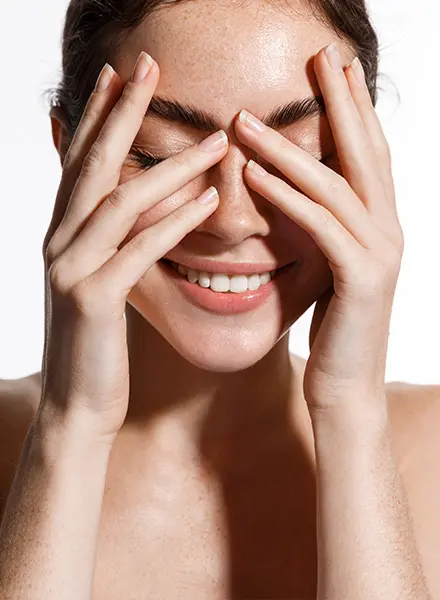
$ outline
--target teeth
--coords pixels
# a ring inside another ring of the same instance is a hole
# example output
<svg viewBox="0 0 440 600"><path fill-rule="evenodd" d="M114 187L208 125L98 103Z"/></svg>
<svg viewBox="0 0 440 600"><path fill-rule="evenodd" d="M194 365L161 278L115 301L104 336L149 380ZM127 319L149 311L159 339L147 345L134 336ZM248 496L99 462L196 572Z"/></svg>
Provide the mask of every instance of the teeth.
<svg viewBox="0 0 440 600"><path fill-rule="evenodd" d="M252 274L248 279L248 289L253 291L259 288L261 284L261 280L259 275L257 274Z"/></svg>
<svg viewBox="0 0 440 600"><path fill-rule="evenodd" d="M209 288L211 284L211 278L209 274L205 272L200 272L198 280L198 284L202 287L205 288Z"/></svg>
<svg viewBox="0 0 440 600"><path fill-rule="evenodd" d="M231 275L214 273L202 272L187 268L179 264L172 262L173 268L181 275L187 278L190 283L197 284L204 288L210 288L216 292L223 292L242 293L248 290L255 291L262 285L267 284L272 278L277 270L260 274L242 275Z"/></svg>
<svg viewBox="0 0 440 600"><path fill-rule="evenodd" d="M196 271L192 269L188 269L187 276L187 277L191 284L192 283L197 283L199 275L200 274Z"/></svg>

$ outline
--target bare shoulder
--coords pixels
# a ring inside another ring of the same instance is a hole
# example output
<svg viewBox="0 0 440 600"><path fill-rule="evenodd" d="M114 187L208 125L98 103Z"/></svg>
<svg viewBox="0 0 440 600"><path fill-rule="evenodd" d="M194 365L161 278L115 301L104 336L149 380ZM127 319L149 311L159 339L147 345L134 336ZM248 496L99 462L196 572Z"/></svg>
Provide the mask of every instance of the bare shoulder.
<svg viewBox="0 0 440 600"><path fill-rule="evenodd" d="M387 387L388 409L393 447L407 497L414 527L414 532L422 560L424 571L431 589L432 598L440 598L440 573L438 568L440 551L440 385L419 385L394 382Z"/></svg>
<svg viewBox="0 0 440 600"><path fill-rule="evenodd" d="M397 465L406 494L414 528L414 533L422 561L424 571L431 589L432 599L440 599L440 573L439 569L440 545L440 384L415 384L398 381L385 383L392 446ZM293 363L299 374L303 374L307 361L299 356L291 355Z"/></svg>
<svg viewBox="0 0 440 600"><path fill-rule="evenodd" d="M413 384L401 382L391 382L386 385L388 413L395 453L400 469L404 473L410 471L415 465L422 453L427 451L437 453L440 448L439 428L440 424L440 384Z"/></svg>
<svg viewBox="0 0 440 600"><path fill-rule="evenodd" d="M0 380L0 513L1 513L18 463L25 438L38 407L39 401L41 380L39 372L29 376L12 380Z"/></svg>

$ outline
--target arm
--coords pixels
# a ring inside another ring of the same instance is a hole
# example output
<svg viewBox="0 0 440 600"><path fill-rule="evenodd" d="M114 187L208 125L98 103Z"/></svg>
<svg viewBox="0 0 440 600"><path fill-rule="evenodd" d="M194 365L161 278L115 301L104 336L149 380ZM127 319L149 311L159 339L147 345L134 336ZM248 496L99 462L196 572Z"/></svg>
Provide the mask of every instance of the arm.
<svg viewBox="0 0 440 600"><path fill-rule="evenodd" d="M4 600L89 600L92 594L94 566L99 523L104 490L106 470L111 447L109 443L96 440L85 424L78 422L59 422L39 415L30 428L7 502L0 529L0 597Z"/></svg>
<svg viewBox="0 0 440 600"><path fill-rule="evenodd" d="M318 566L318 600L431 600L416 544L408 504L392 452L388 418L386 414L378 414L375 409L367 409L368 403L359 403L358 407L341 408L312 415L317 463L317 476Z"/></svg>

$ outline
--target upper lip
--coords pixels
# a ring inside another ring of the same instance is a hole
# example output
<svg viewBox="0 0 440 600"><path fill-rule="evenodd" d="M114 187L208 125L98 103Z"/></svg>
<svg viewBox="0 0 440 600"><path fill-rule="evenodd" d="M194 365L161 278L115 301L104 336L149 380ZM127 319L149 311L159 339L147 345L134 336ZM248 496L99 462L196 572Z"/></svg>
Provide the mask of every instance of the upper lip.
<svg viewBox="0 0 440 600"><path fill-rule="evenodd" d="M165 257L165 260L170 260L170 261L198 271L202 271L210 273L235 274L260 274L273 271L281 268L289 264L294 261L287 262L283 264L276 264L272 262L263 263L249 262L236 262L232 263L200 259L182 260L169 259Z"/></svg>

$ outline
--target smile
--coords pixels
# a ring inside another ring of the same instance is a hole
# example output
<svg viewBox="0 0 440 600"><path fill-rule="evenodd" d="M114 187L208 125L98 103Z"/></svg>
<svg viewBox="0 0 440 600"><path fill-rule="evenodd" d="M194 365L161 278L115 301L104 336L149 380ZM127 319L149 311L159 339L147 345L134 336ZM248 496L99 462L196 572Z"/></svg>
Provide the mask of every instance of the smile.
<svg viewBox="0 0 440 600"><path fill-rule="evenodd" d="M262 286L270 282L277 272L276 270L259 274L239 275L232 275L220 273L212 273L191 269L183 265L170 261L170 264L176 272L193 284L196 284L203 288L209 288L215 292L221 292L225 293L229 292L238 294L248 291L256 291Z"/></svg>
<svg viewBox="0 0 440 600"><path fill-rule="evenodd" d="M213 313L226 316L249 312L262 307L273 297L276 289L275 281L282 289L285 284L284 280L289 279L298 261L290 263L274 271L257 274L237 274L231 275L220 273L212 273L196 270L173 262L167 259L161 259L158 264L168 276L170 281L183 295L193 305ZM245 291L241 291L246 286Z"/></svg>

